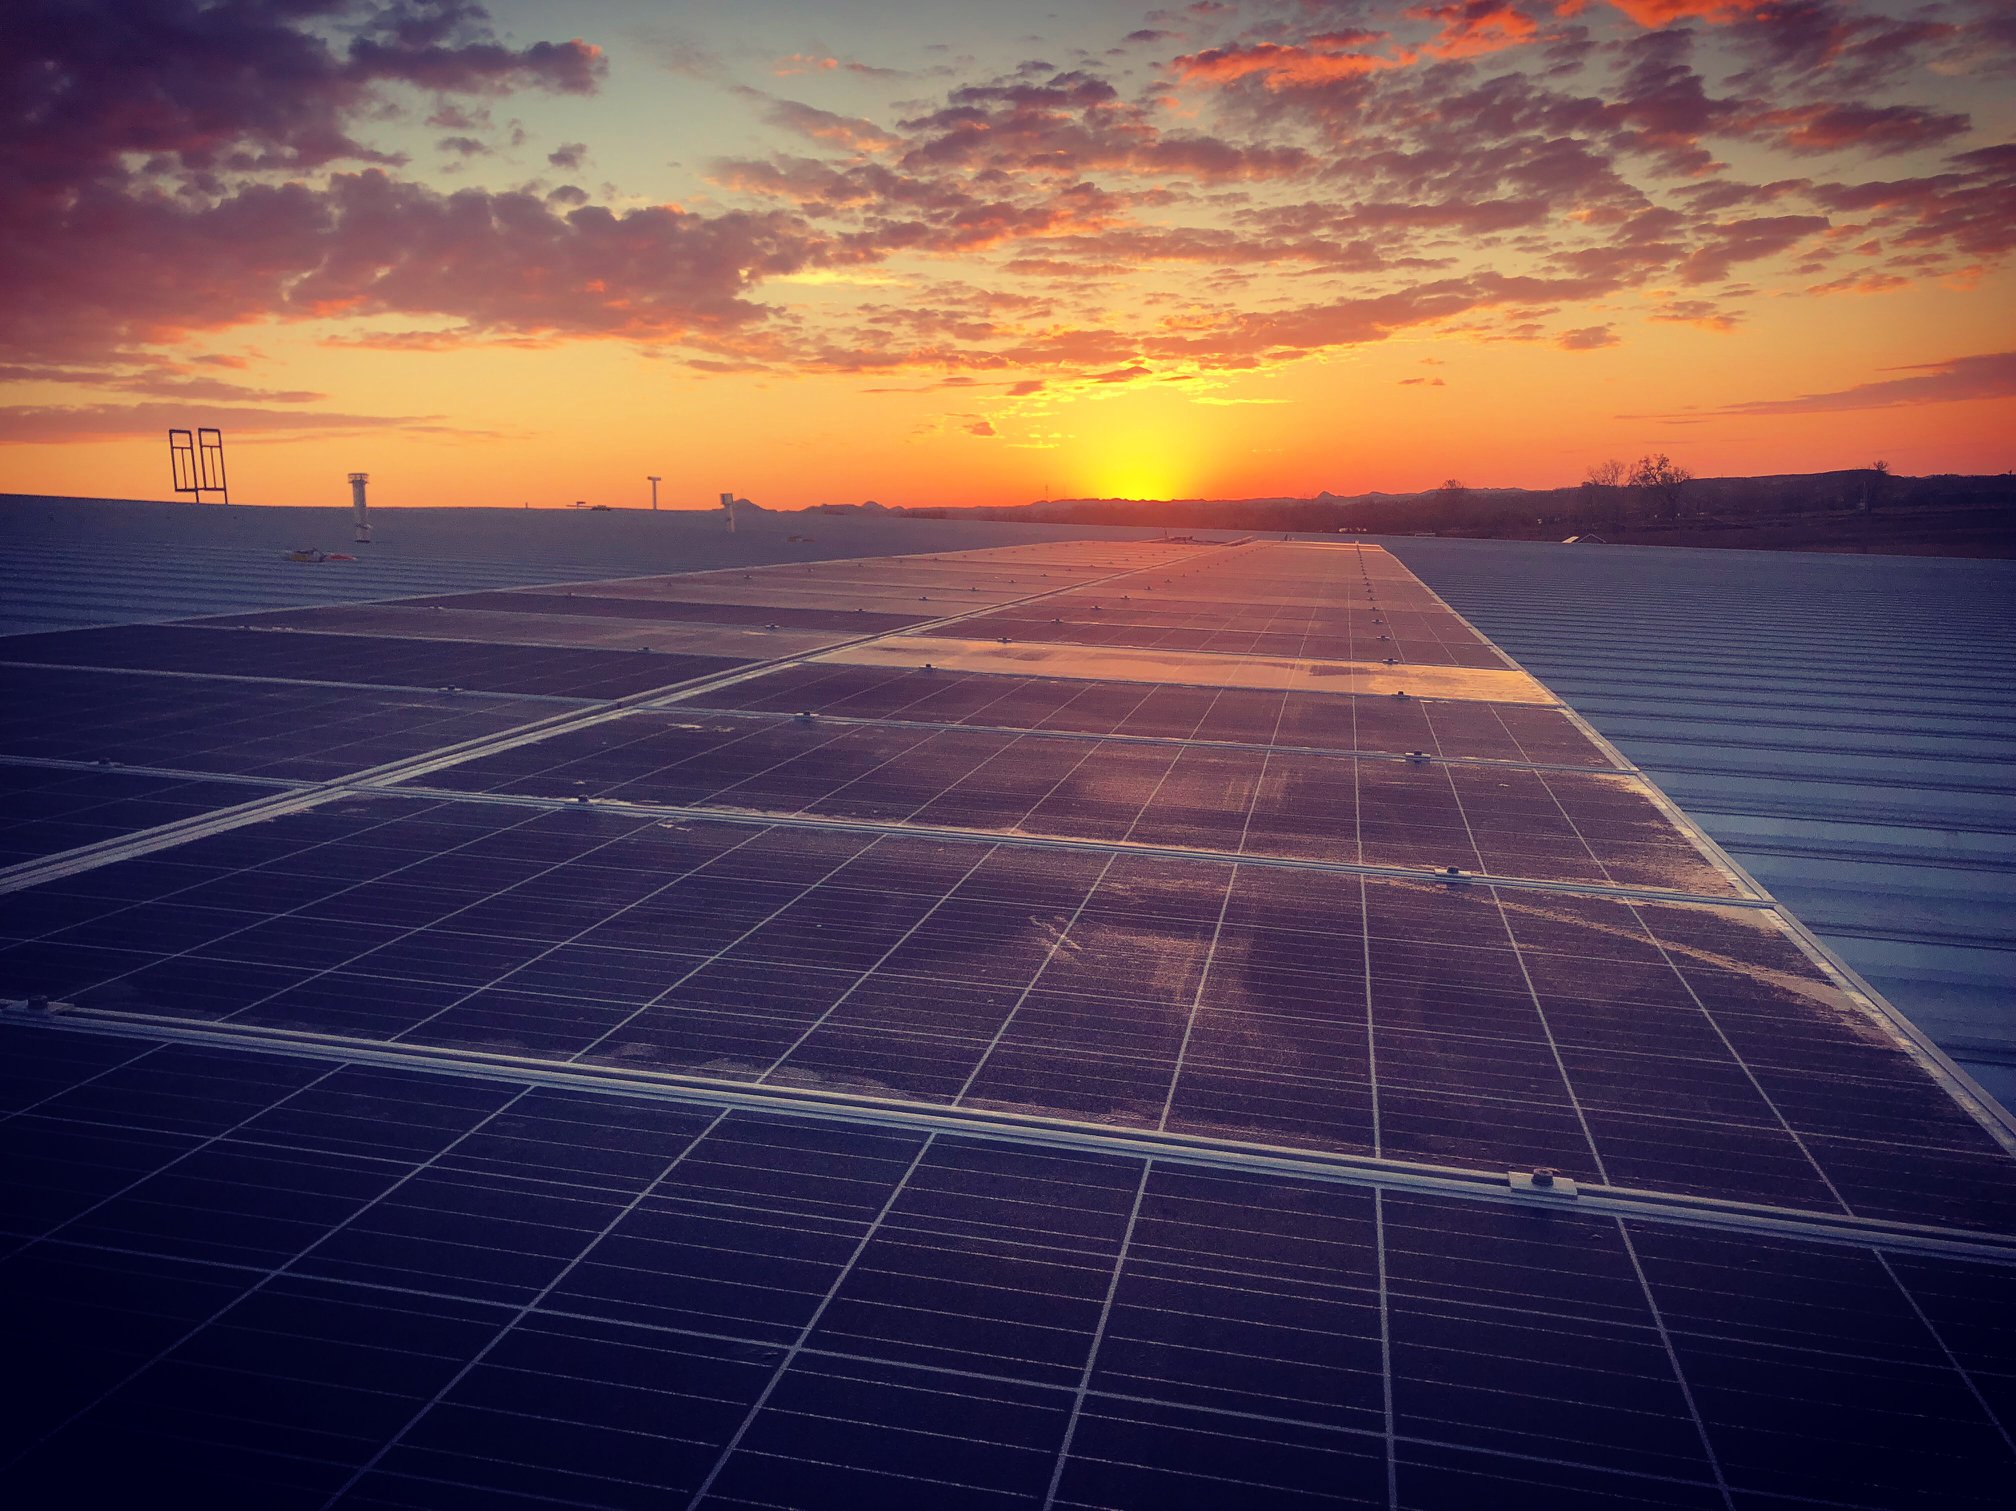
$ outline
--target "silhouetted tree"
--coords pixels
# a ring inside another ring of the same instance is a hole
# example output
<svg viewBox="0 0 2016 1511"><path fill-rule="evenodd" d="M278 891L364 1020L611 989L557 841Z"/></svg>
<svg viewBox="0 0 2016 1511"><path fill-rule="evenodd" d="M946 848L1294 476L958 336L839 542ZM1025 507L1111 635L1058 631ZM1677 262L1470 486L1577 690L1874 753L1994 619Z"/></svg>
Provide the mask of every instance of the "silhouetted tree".
<svg viewBox="0 0 2016 1511"><path fill-rule="evenodd" d="M1886 459L1876 459L1865 470L1869 476L1865 477L1858 508L1862 511L1867 511L1878 503L1883 492L1890 472L1890 466Z"/></svg>
<svg viewBox="0 0 2016 1511"><path fill-rule="evenodd" d="M1660 519L1673 520L1679 517L1683 485L1694 478L1692 472L1674 463L1665 453L1643 455L1630 469L1626 485L1638 493L1645 503L1647 512Z"/></svg>
<svg viewBox="0 0 2016 1511"><path fill-rule="evenodd" d="M1626 464L1620 459L1611 458L1590 465L1585 474L1585 485L1597 488L1615 488L1623 485L1627 476Z"/></svg>

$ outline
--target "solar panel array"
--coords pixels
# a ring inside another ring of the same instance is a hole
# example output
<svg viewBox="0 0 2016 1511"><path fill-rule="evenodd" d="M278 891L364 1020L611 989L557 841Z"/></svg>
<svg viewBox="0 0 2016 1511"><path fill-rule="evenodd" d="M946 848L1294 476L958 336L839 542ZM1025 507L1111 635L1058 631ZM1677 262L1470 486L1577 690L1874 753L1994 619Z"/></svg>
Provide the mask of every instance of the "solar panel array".
<svg viewBox="0 0 2016 1511"><path fill-rule="evenodd" d="M0 680L17 708L0 751L0 993L6 1013L7 1299L29 1397L0 1430L16 1500L89 1504L142 1479L217 1506L958 1507L1999 1507L2016 1466L2016 1160L2007 1130L1606 744L1380 550L1367 546L1092 542L607 582L0 640Z"/></svg>

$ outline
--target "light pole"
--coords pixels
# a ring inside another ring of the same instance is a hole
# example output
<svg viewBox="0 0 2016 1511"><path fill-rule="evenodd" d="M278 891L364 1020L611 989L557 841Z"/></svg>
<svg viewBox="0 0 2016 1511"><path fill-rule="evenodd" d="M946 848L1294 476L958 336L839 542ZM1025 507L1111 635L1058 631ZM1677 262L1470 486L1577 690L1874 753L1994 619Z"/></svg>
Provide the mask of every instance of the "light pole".
<svg viewBox="0 0 2016 1511"><path fill-rule="evenodd" d="M658 507L658 484L662 480L660 476L653 475L646 478L651 486L651 510L656 513Z"/></svg>

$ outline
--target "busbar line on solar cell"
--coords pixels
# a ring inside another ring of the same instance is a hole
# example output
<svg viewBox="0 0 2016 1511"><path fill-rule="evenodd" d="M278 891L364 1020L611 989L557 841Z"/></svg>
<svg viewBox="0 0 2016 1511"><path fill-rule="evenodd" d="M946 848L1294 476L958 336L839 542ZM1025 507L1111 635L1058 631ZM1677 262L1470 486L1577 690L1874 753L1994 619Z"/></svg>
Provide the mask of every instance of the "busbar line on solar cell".
<svg viewBox="0 0 2016 1511"><path fill-rule="evenodd" d="M243 805L100 844L82 847L46 860L0 869L0 894L111 861L164 848L259 819L321 803L347 789L339 784L323 784L313 789ZM349 775L347 782L366 786L386 784L453 764L485 748L504 748L614 716L671 689L663 684L657 688L607 699L583 714L554 716L489 739L478 739ZM766 669L778 663L760 663L752 667L735 668L738 675ZM967 616L960 614L939 622L952 623Z"/></svg>
<svg viewBox="0 0 2016 1511"><path fill-rule="evenodd" d="M1623 1187L1581 1186L1572 1201L1534 1196L1487 1172L1109 1125L1072 1123L1002 1110L966 1111L827 1094L554 1064L478 1052L448 1052L425 1046L386 1046L268 1030L251 1031L83 1012L58 1018L0 1017L0 1031L120 1038L311 1062L324 1061L477 1082L733 1111L927 1136L935 1133L983 1142L1129 1158L1145 1157L1205 1174L1281 1178L1514 1209L1809 1242L2016 1265L2016 1239L1988 1232ZM100 1080L122 1067L112 1067L89 1079Z"/></svg>

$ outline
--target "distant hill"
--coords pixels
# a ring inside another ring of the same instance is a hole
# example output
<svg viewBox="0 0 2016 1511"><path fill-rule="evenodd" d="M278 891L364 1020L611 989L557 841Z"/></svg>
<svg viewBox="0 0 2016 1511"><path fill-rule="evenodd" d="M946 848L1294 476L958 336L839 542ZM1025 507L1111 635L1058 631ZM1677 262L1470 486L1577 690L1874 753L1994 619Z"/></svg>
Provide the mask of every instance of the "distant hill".
<svg viewBox="0 0 2016 1511"><path fill-rule="evenodd" d="M1820 549L1953 549L1959 554L2011 555L2016 535L2016 474L1901 477L1871 467L1821 473L1711 478L1658 476L1639 482L1535 490L1451 485L1415 493L1318 494L1312 498L1191 499L1187 500L1067 499L1003 507L907 511L937 516L1061 523L1328 533L1432 534L1486 538L1558 539L1592 532L1619 543L1715 544Z"/></svg>

